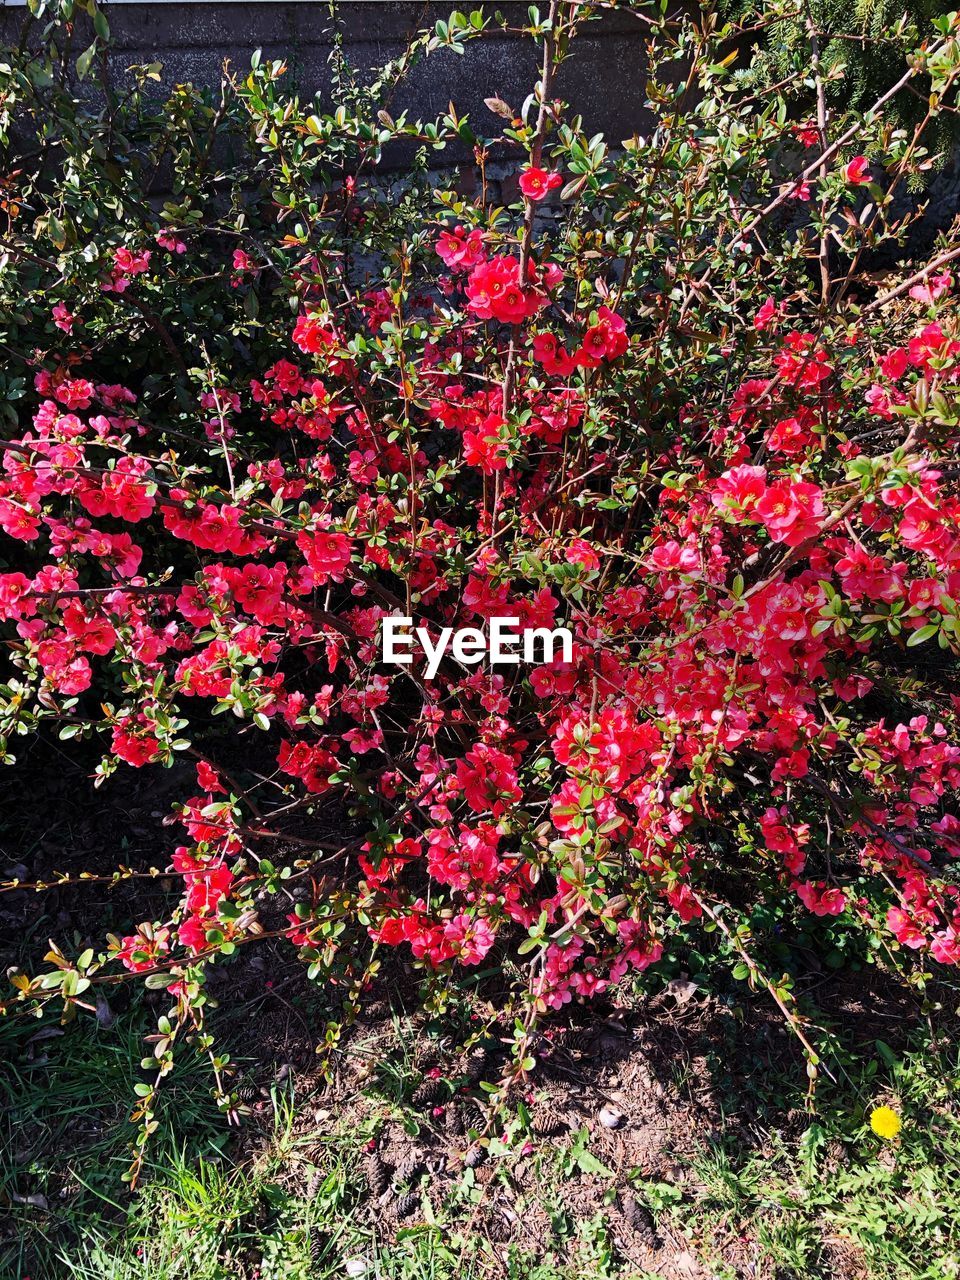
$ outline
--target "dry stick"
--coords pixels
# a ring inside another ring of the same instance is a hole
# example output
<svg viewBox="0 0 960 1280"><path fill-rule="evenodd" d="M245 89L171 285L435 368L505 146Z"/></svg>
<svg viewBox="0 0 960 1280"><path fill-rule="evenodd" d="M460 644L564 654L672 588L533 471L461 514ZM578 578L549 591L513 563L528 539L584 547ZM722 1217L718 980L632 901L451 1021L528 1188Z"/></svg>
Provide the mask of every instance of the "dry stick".
<svg viewBox="0 0 960 1280"><path fill-rule="evenodd" d="M839 151L856 136L861 124L857 122L851 126L814 161L804 169L793 184L787 184L787 188L768 203L740 233L741 238L747 237L772 212L787 200L798 185L813 176ZM903 88L925 64L919 59L904 75L871 106L866 114L875 114ZM936 46L926 54L926 59L930 59L943 50L949 42L945 41Z"/></svg>
<svg viewBox="0 0 960 1280"><path fill-rule="evenodd" d="M827 114L824 85L821 70L819 40L811 18L808 17L806 23L810 42L812 63L816 84L818 130L821 148L827 148ZM821 279L821 302L825 308L829 300L830 284L829 253L826 220L826 195L821 193L820 207L821 219L824 224L821 229L818 255ZM822 182L827 178L827 163L822 161L819 173Z"/></svg>
<svg viewBox="0 0 960 1280"><path fill-rule="evenodd" d="M783 1014L791 1030L806 1050L810 1062L814 1065L821 1065L820 1056L802 1030L799 1018L788 1006L773 984L760 969L739 938L729 927L718 911L713 910L702 896L693 891L693 897L704 912L721 930L731 945L735 949L750 972L752 978L759 982L769 993ZM825 1066L821 1067L830 1080L836 1083L835 1078Z"/></svg>
<svg viewBox="0 0 960 1280"><path fill-rule="evenodd" d="M738 239L745 239L757 229L765 219L791 196L797 186L816 174L829 160L857 135L860 126L858 122L852 125L815 160L802 171L793 183L785 184L784 189L756 214L754 218L737 232ZM877 99L865 114L873 115L881 110L924 66L927 61L946 49L949 40L944 40L927 52L923 58L916 61L893 86ZM681 323L698 290L712 277L712 270L708 267L682 305L679 319Z"/></svg>
<svg viewBox="0 0 960 1280"><path fill-rule="evenodd" d="M0 881L0 894L10 892L21 891L44 892L56 888L92 884L104 884L113 885L135 879L151 879L155 880L168 877L175 873L155 869L139 872L128 868L122 868L118 871L102 875L85 873L75 876L54 874L54 878L49 881L23 881L16 879Z"/></svg>
<svg viewBox="0 0 960 1280"><path fill-rule="evenodd" d="M869 222L863 228L864 234L844 278L841 282L833 301L837 307L854 279L866 246L867 238L875 226L880 222L885 207L891 201L893 194L903 180L919 142L934 114L933 108L929 106L924 117L917 125L907 149L897 164L892 181L886 192L884 201L878 203ZM951 87L955 77L952 72L947 83Z"/></svg>
<svg viewBox="0 0 960 1280"><path fill-rule="evenodd" d="M944 253L933 260L920 270L909 277L895 288L883 294L865 306L862 312L867 313L877 309L900 296L915 284L921 282L932 272L960 257L960 246Z"/></svg>
<svg viewBox="0 0 960 1280"><path fill-rule="evenodd" d="M537 123L531 150L531 163L535 168L540 164L547 123L548 103L552 87L555 70L556 24L560 0L551 0L548 18L550 29L545 35L541 78L538 86L539 104ZM522 290L527 286L532 240L535 204L530 198L526 198L520 257L519 282ZM516 351L519 326L515 326L510 340L503 386L503 414L507 415L512 404L516 379Z"/></svg>

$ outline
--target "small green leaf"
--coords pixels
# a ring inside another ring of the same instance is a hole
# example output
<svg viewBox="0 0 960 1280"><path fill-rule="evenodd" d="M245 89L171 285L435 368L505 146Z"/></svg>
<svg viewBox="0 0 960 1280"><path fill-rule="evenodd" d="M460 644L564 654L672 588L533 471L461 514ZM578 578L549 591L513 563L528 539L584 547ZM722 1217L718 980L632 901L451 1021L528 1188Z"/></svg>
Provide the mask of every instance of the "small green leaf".
<svg viewBox="0 0 960 1280"><path fill-rule="evenodd" d="M81 80L85 79L90 70L97 51L97 42L95 41L77 58L76 68L78 76Z"/></svg>
<svg viewBox="0 0 960 1280"><path fill-rule="evenodd" d="M939 624L927 624L911 634L907 641L907 647L913 647L918 645L933 637L939 631Z"/></svg>

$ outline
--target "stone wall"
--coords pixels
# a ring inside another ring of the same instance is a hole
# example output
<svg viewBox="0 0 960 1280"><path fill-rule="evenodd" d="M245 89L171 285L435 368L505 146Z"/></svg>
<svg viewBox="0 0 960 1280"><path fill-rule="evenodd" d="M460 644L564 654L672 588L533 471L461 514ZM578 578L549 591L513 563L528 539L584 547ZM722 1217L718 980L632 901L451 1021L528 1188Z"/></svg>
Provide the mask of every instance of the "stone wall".
<svg viewBox="0 0 960 1280"><path fill-rule="evenodd" d="M331 81L332 20L326 0L215 2L105 4L112 33L111 65L115 80L122 80L125 69L134 62L162 62L164 83L217 84L225 59L238 71L248 67L253 50L261 49L265 58L287 60L290 85L303 95L327 97ZM645 79L643 28L637 17L625 11L607 13L583 26L572 48L573 55L559 70L556 93L582 115L589 133L602 133L614 144L644 128ZM443 112L452 99L461 115L469 112L484 133L493 123L482 99L496 95L518 108L536 83L538 71L536 48L531 39L496 31L467 46L463 56L442 49L414 69L398 93L391 110L408 109L413 117L431 118ZM342 0L338 7L348 59L366 73L402 52L411 34L448 16L452 8L472 9L471 0L378 0ZM27 39L36 28L22 7L0 7L0 44L17 43L26 24ZM528 0L500 0L486 8L500 10L517 28L527 22Z"/></svg>
<svg viewBox="0 0 960 1280"><path fill-rule="evenodd" d="M115 82L121 82L127 67L136 62L162 62L162 86L185 82L216 87L226 59L236 71L248 67L253 51L261 48L264 57L288 62L289 85L303 96L329 100L332 24L328 0L149 0L105 0L112 32L111 69ZM602 133L614 147L635 132L644 132L651 120L644 108L646 81L643 25L637 16L622 8L581 26L569 60L560 67L556 92L580 114L589 133ZM518 108L538 78L536 49L531 38L494 31L468 46L462 57L444 49L419 64L405 80L390 107L395 114L406 107L413 117L437 117L452 99L461 115L469 112L481 133L495 131L483 98L496 95ZM479 0L338 0L338 12L348 59L366 73L401 53L412 34L458 8L479 7ZM925 205L925 216L910 238L911 251L927 250L937 232L949 227L960 208L960 153L955 152L933 173L924 195L899 199L900 213ZM21 0L0 0L0 45L31 39L38 31ZM515 28L527 23L528 0L484 0L487 11L500 10ZM409 158L409 147L399 147L385 154L383 169L403 170ZM468 158L449 149L431 156L441 169ZM77 49L85 47L93 33L78 30Z"/></svg>

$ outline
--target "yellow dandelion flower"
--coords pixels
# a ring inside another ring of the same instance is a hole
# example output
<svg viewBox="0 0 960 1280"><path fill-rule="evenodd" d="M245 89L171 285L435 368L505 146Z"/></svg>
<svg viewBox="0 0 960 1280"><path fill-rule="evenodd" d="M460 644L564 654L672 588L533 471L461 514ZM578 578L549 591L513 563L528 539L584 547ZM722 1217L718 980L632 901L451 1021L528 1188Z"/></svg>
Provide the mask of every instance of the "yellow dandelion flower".
<svg viewBox="0 0 960 1280"><path fill-rule="evenodd" d="M891 1140L898 1135L902 1127L902 1123L898 1114L891 1108L885 1105L873 1109L870 1116L870 1124L873 1132L883 1139Z"/></svg>

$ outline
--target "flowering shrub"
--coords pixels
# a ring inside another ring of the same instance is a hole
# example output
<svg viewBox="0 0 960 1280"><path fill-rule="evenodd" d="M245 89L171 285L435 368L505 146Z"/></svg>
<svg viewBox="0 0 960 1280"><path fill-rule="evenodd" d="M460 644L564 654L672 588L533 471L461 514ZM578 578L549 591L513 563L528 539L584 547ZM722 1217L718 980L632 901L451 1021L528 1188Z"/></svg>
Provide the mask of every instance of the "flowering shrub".
<svg viewBox="0 0 960 1280"><path fill-rule="evenodd" d="M921 136L885 128L882 112L832 123L833 139L725 86L725 32L667 20L650 31L652 129L615 152L565 118L552 77L588 7L556 4L530 21L544 70L525 114L492 99L500 133L483 139L453 111L431 125L388 115L388 91L412 60L480 39L493 20L479 13L441 23L362 95L347 83L335 114L322 116L281 91L282 65L258 65L213 108L182 87L159 109L142 88L128 98L121 137L136 163L113 172L101 116L47 139L35 177L10 179L2 283L12 316L2 341L19 355L0 478L0 604L9 658L0 711L6 754L38 727L103 745L95 780L192 757L196 778L177 808L176 895L167 914L78 957L53 949L51 971L15 978L22 1002L58 995L71 1012L93 984L136 973L171 996L153 1051L162 1076L178 1040L201 1031L207 967L260 937L280 935L352 1003L391 952L440 973L494 963L517 977L519 1077L537 1015L603 991L654 964L684 928L711 932L739 975L768 987L815 1059L788 987L758 960L763 920L835 918L872 948L956 964L960 958L958 698L950 681L960 606L960 511L955 452L960 334L951 250L879 287L862 274L878 244L904 237L888 196L924 159ZM500 672L445 659L437 677L380 662L380 623L398 612L431 631L516 616L524 627L570 627L574 660ZM470 201L415 169L399 199L373 180L373 163L396 138L437 148L456 140L471 147L483 181ZM946 101L960 65L956 36L947 23L904 71ZM246 148L248 188L225 198L208 159L221 131ZM7 90L23 125L55 79L36 57L10 74ZM139 198L138 181L167 152L174 154L173 193L159 216ZM521 196L507 209L486 192L491 154L513 157ZM306 835L311 814L348 816L360 834L333 845ZM279 930L261 923L263 892L305 890ZM224 1109L235 1107L223 1061L211 1050ZM679 60L690 67L685 86L655 78ZM148 1133L153 1085L140 1085Z"/></svg>

